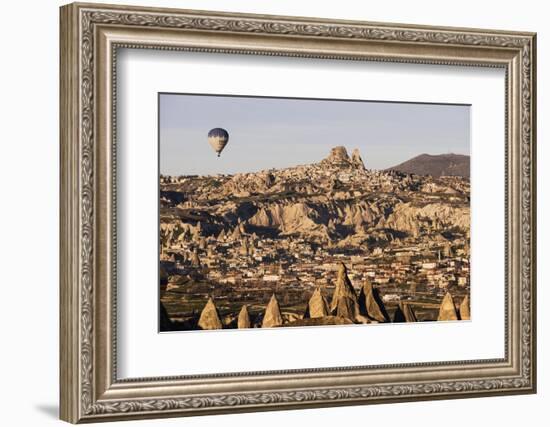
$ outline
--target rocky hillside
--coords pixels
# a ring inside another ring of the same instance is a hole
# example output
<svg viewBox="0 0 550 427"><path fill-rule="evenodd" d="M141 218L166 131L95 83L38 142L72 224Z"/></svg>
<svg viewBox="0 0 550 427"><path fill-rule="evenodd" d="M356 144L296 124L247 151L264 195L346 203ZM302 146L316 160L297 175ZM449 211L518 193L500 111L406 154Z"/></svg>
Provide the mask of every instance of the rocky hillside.
<svg viewBox="0 0 550 427"><path fill-rule="evenodd" d="M466 175L468 156L433 156L423 155L396 167L414 164L415 175L399 170L377 171L365 169L360 153L356 149L350 157L344 147L334 147L326 159L316 163L282 169L232 175L161 177L161 243L167 248L180 241L230 237L239 240L243 235L255 239L266 237L284 240L301 237L315 245L376 247L395 240L418 239L457 235L465 236L469 232L469 180L459 177L438 177L444 175Z"/></svg>
<svg viewBox="0 0 550 427"><path fill-rule="evenodd" d="M436 155L422 154L388 169L389 170L394 170L409 174L424 175L429 175L434 177L449 176L457 176L470 178L470 156L455 154L446 154Z"/></svg>

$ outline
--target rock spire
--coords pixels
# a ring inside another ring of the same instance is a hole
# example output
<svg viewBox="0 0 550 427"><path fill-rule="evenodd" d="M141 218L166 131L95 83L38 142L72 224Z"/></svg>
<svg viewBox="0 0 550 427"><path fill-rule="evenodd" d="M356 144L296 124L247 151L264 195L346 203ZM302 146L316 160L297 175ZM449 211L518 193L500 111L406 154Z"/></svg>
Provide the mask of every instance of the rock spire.
<svg viewBox="0 0 550 427"><path fill-rule="evenodd" d="M356 319L357 311L357 304L355 300L349 297L343 296L337 300L336 314L337 317L341 317L352 320Z"/></svg>
<svg viewBox="0 0 550 427"><path fill-rule="evenodd" d="M210 296L208 300L202 311L199 319L198 326L202 329L222 329L222 323L220 319L219 313L213 300Z"/></svg>
<svg viewBox="0 0 550 427"><path fill-rule="evenodd" d="M440 308L438 317L438 321L454 321L458 320L458 316L456 308L454 303L453 298L450 292L447 292L442 301Z"/></svg>
<svg viewBox="0 0 550 427"><path fill-rule="evenodd" d="M376 322L389 322L390 318L383 302L380 297L378 289L374 288L370 281L367 280L361 289L359 296L359 306L360 312L370 320Z"/></svg>
<svg viewBox="0 0 550 427"><path fill-rule="evenodd" d="M326 298L322 294L319 286L314 292L308 303L308 305L305 317L314 318L318 318L328 316L330 315L328 304Z"/></svg>
<svg viewBox="0 0 550 427"><path fill-rule="evenodd" d="M250 328L251 326L250 316L246 305L243 305L239 314L237 324L238 328Z"/></svg>
<svg viewBox="0 0 550 427"><path fill-rule="evenodd" d="M263 319L262 323L262 327L273 327L278 326L283 324L283 320L282 315L280 310L280 306L275 294L273 294L266 308Z"/></svg>
<svg viewBox="0 0 550 427"><path fill-rule="evenodd" d="M345 265L342 262L339 266L337 279L335 288L331 302L330 309L331 312L334 312L337 308L339 301L342 297L349 298L355 303L357 302L357 297L355 291L347 274L347 270Z"/></svg>
<svg viewBox="0 0 550 427"><path fill-rule="evenodd" d="M360 154L359 149L354 149L352 153L351 161L354 166L359 169L365 169L364 163L362 159Z"/></svg>
<svg viewBox="0 0 550 427"><path fill-rule="evenodd" d="M460 319L463 320L470 320L470 308L469 297L470 296L466 295L463 300L459 307Z"/></svg>

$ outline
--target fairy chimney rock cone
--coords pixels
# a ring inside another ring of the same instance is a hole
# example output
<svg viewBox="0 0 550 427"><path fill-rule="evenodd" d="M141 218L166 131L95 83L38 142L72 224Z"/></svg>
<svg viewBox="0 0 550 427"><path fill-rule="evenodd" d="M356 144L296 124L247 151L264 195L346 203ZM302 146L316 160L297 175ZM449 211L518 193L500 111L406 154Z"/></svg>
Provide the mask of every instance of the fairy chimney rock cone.
<svg viewBox="0 0 550 427"><path fill-rule="evenodd" d="M336 316L345 318L354 321L357 315L356 310L356 301L346 296L343 296L338 299L338 303L336 309Z"/></svg>
<svg viewBox="0 0 550 427"><path fill-rule="evenodd" d="M357 302L357 297L355 291L347 274L347 270L344 264L342 262L339 267L337 279L335 288L331 303L330 309L331 313L335 311L339 303L340 297L346 297L351 299L352 301Z"/></svg>
<svg viewBox="0 0 550 427"><path fill-rule="evenodd" d="M266 308L264 316L262 323L262 327L272 327L282 325L283 321L282 315L280 309L279 303L274 293L273 294Z"/></svg>
<svg viewBox="0 0 550 427"><path fill-rule="evenodd" d="M237 326L239 329L243 329L250 328L250 315L248 312L248 307L245 305L243 305L240 312L239 313L239 317L237 320Z"/></svg>
<svg viewBox="0 0 550 427"><path fill-rule="evenodd" d="M461 320L470 320L470 308L469 297L467 294L460 305L459 310Z"/></svg>
<svg viewBox="0 0 550 427"><path fill-rule="evenodd" d="M249 328L251 327L251 323L249 313L246 305L243 305L238 316L238 320L237 324L238 328Z"/></svg>
<svg viewBox="0 0 550 427"><path fill-rule="evenodd" d="M322 317L329 316L328 304L325 298L322 294L320 288L317 288L314 292L308 303L308 312L310 318L318 318Z"/></svg>
<svg viewBox="0 0 550 427"><path fill-rule="evenodd" d="M202 329L207 329L205 330L214 329L222 329L222 323L218 311L211 297L210 296L208 300L202 311L199 319L198 326Z"/></svg>
<svg viewBox="0 0 550 427"><path fill-rule="evenodd" d="M367 280L361 289L359 296L359 306L361 313L369 319L376 322L389 322L390 319L384 304L379 295L378 290L373 288L372 284Z"/></svg>
<svg viewBox="0 0 550 427"><path fill-rule="evenodd" d="M449 321L458 320L458 317L455 305L453 299L452 295L448 291L441 302L438 318L437 321Z"/></svg>

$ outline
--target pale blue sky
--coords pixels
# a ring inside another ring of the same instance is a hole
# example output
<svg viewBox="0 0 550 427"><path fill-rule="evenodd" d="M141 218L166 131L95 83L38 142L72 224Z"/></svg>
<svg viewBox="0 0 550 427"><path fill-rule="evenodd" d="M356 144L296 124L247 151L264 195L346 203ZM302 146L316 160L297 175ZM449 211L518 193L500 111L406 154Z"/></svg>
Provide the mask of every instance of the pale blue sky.
<svg viewBox="0 0 550 427"><path fill-rule="evenodd" d="M368 169L384 169L423 153L433 154L452 153L470 155L470 107L462 105L420 104L359 101L318 100L174 94L160 94L160 173L168 175L210 174L248 172L317 162L327 156L331 148L340 145L345 146L350 154L354 148L358 148ZM223 127L230 133L229 142L219 159L207 142L207 132L214 127Z"/></svg>

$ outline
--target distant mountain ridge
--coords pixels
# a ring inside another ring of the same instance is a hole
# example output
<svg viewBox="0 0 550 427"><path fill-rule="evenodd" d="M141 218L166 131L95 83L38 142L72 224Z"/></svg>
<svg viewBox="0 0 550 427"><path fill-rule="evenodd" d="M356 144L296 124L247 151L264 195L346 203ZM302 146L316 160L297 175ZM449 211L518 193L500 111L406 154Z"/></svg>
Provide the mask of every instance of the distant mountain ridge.
<svg viewBox="0 0 550 427"><path fill-rule="evenodd" d="M434 177L447 176L457 176L470 178L470 156L450 153L451 154L431 155L425 153L385 170L394 170L405 173L420 175L430 175Z"/></svg>

